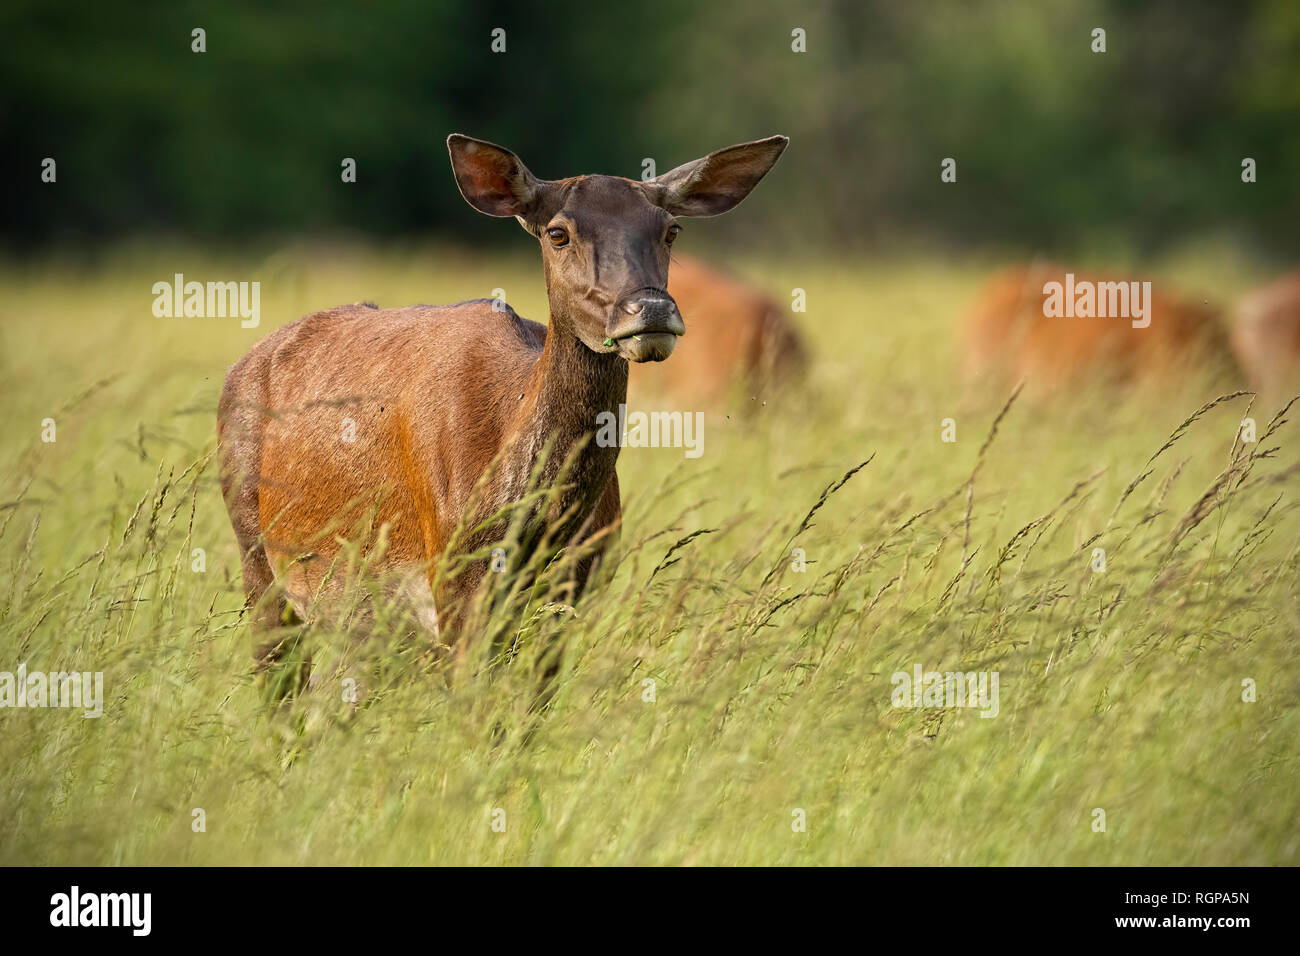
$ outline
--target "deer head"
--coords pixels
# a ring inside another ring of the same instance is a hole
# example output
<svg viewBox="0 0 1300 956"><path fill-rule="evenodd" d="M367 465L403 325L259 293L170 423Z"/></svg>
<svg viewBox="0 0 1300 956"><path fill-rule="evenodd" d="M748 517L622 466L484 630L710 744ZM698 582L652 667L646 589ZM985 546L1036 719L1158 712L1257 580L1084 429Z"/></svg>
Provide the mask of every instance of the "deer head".
<svg viewBox="0 0 1300 956"><path fill-rule="evenodd" d="M670 249L680 229L678 218L715 216L736 207L773 166L789 141L781 135L721 149L646 182L599 174L552 181L537 179L513 152L487 142L453 133L447 141L456 180L463 197L480 212L497 217L514 216L541 244L553 330L571 333L593 353L614 353L631 362L663 361L687 329L673 299L666 291Z"/></svg>

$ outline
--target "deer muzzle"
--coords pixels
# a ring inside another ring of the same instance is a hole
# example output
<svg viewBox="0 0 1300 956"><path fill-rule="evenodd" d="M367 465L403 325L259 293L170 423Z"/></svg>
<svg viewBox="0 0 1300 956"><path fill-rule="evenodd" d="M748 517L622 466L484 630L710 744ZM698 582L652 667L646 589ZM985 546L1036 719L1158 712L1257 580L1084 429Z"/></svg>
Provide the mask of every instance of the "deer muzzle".
<svg viewBox="0 0 1300 956"><path fill-rule="evenodd" d="M619 353L627 360L637 362L664 361L675 348L677 338L685 333L685 327L675 301L665 291L654 289L643 289L623 298L615 305L608 329L609 336L617 345Z"/></svg>

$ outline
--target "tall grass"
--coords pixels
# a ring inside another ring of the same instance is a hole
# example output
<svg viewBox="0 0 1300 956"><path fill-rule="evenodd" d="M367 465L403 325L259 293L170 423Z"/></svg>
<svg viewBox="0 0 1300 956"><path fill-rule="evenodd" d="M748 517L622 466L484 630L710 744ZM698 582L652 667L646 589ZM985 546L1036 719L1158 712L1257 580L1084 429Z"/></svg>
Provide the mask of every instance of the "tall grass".
<svg viewBox="0 0 1300 956"><path fill-rule="evenodd" d="M103 671L106 713L96 720L71 710L0 709L0 863L1236 864L1300 862L1300 676L1296 410L1260 409L1251 395L1192 374L1160 391L1095 390L1046 402L956 382L948 326L982 270L911 259L876 267L779 263L753 270L775 289L807 288L815 381L739 412L710 414L702 459L670 449L625 449L619 463L626 513L616 555L581 599L529 593L523 612L495 621L506 642L479 641L452 669L426 654L395 613L371 621L364 641L340 618L306 627L316 680L310 690L279 701L253 669L235 545L215 483L212 415L223 369L275 323L342 301L453 301L505 288L521 314L543 316L541 284L531 260L454 260L442 252L318 262L288 255L255 267L176 250L124 259L87 272L73 266L3 275L5 380L0 535L0 670ZM264 327L151 317L149 286L174 272L263 280ZM925 670L999 672L1000 712L991 720L970 709L893 707L891 674ZM564 651L552 698L537 711L538 661L556 646ZM1257 442L1240 441L1244 416L1258 419ZM40 442L43 418L57 420L57 442ZM940 441L940 420L955 419L957 442Z"/></svg>

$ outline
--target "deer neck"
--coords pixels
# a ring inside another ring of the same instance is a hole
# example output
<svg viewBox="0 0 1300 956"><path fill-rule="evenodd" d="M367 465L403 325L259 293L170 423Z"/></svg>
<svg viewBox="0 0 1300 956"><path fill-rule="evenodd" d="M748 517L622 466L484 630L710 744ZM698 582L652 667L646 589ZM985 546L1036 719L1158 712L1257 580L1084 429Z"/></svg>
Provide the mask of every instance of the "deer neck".
<svg viewBox="0 0 1300 956"><path fill-rule="evenodd" d="M542 471L543 484L549 488L557 482L567 461L571 461L556 503L560 513L567 512L580 523L588 515L615 472L619 445L603 447L596 442L596 434L603 420L600 413L612 413L617 421L619 406L627 400L628 363L616 354L599 354L586 347L578 337L565 306L552 297L546 340L529 380L519 422L521 465L525 480L550 442L551 448Z"/></svg>

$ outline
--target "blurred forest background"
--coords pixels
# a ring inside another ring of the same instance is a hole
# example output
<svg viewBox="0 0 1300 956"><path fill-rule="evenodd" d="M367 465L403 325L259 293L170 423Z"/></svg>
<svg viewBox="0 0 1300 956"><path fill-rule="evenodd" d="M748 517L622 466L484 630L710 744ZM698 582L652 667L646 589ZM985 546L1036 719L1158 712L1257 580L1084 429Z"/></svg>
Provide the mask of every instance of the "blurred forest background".
<svg viewBox="0 0 1300 956"><path fill-rule="evenodd" d="M463 239L491 235L492 223L468 215L450 181L443 139L455 130L508 145L543 178L598 171L637 177L647 156L663 171L715 148L779 131L793 138L781 172L758 195L769 227L756 230L754 214L710 227L768 248L863 246L909 240L959 248L975 243L1049 253L1089 250L1139 257L1195 236L1226 240L1273 259L1300 252L1300 195L1292 177L1300 161L1300 5L1293 0L1133 2L1114 0L1015 2L844 0L710 4L690 0L555 7L535 2L454 3L443 0L388 0L354 5L151 2L130 5L8 0L0 17L8 42L0 73L0 162L10 188L0 242L13 255L60 243L98 248L103 237L176 234L215 243L325 233L378 238L413 235ZM39 183L41 160L58 160L57 192ZM944 187L938 177L944 156L958 160L958 182ZM1243 187L1240 161L1248 155L1258 162L1258 183ZM343 157L357 160L357 183L339 180ZM1105 54L1090 52L1094 27L1107 30ZM190 52L194 27L206 30L206 53ZM491 52L491 31L506 30L506 53ZM806 53L791 52L794 28L806 30Z"/></svg>

